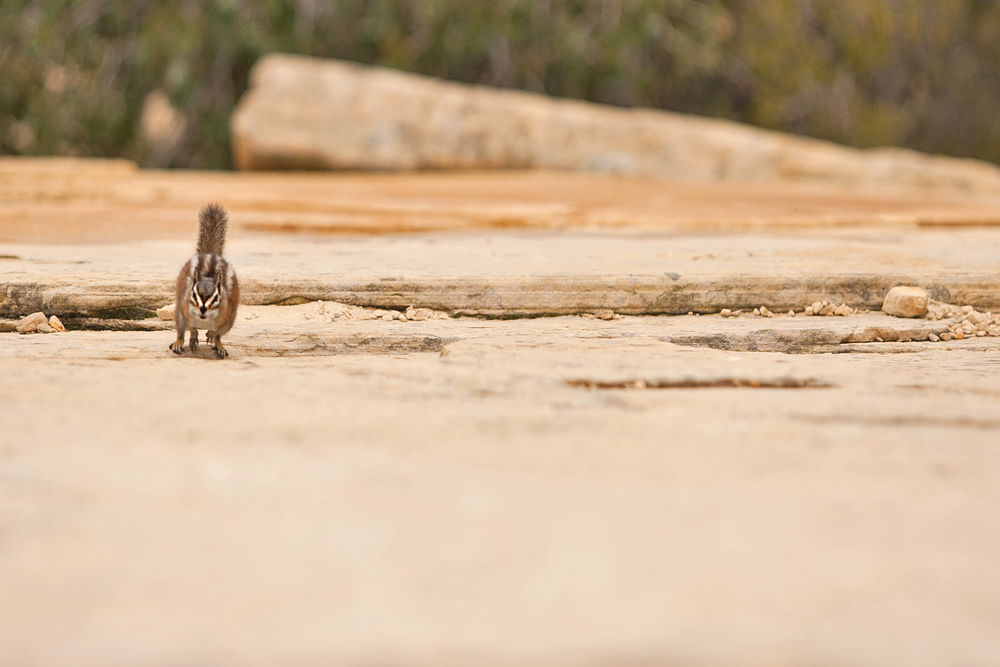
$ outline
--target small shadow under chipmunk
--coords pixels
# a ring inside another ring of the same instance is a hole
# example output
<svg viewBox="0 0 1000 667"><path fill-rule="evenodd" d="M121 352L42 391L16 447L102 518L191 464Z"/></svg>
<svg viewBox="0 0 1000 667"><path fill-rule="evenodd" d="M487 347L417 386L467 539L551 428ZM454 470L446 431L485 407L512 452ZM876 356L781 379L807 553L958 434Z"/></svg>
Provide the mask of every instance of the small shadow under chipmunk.
<svg viewBox="0 0 1000 667"><path fill-rule="evenodd" d="M237 360L242 359L243 355L237 350L228 347L229 355L225 358L220 358L214 349L209 344L202 342L195 351L191 351L187 346L181 353L170 351L167 354L172 357L188 358L192 358L216 361Z"/></svg>

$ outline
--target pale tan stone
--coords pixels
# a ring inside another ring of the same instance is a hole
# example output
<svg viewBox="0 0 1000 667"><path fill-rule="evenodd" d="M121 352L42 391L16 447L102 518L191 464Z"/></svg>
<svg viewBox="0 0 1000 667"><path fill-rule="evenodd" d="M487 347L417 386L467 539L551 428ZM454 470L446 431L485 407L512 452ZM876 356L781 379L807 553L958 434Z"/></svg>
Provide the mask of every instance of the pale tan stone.
<svg viewBox="0 0 1000 667"><path fill-rule="evenodd" d="M174 316L176 307L176 303L171 303L156 310L157 318L163 321L174 321Z"/></svg>
<svg viewBox="0 0 1000 667"><path fill-rule="evenodd" d="M911 286L896 286L888 291L882 305L882 311L890 315L909 318L922 317L928 312L929 295L925 289Z"/></svg>
<svg viewBox="0 0 1000 667"><path fill-rule="evenodd" d="M15 326L16 330L21 333L28 333L36 330L38 325L47 321L46 315L42 312L36 312L24 317L17 322Z"/></svg>
<svg viewBox="0 0 1000 667"><path fill-rule="evenodd" d="M511 90L461 84L393 70L340 61L274 54L261 58L251 73L250 88L233 113L231 125L235 164L242 169L434 169L545 168L591 170L704 182L782 180L956 188L1000 193L1000 168L988 163L933 156L903 149L857 150L827 142L774 132L732 122L648 109L623 109Z"/></svg>
<svg viewBox="0 0 1000 667"><path fill-rule="evenodd" d="M838 316L849 316L854 313L853 309L845 304L841 304L834 309L834 314Z"/></svg>
<svg viewBox="0 0 1000 667"><path fill-rule="evenodd" d="M56 315L49 316L48 324L54 331L59 332L65 332L66 330L65 326L63 325L61 321Z"/></svg>
<svg viewBox="0 0 1000 667"><path fill-rule="evenodd" d="M977 326L978 326L987 322L989 318L986 314L977 311L973 311L968 313L966 317L968 321Z"/></svg>

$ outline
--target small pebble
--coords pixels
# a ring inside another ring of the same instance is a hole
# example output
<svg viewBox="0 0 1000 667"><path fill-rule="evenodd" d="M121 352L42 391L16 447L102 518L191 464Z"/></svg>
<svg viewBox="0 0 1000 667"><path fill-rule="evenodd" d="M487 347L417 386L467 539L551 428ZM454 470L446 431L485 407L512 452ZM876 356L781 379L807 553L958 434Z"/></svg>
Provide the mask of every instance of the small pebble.
<svg viewBox="0 0 1000 667"><path fill-rule="evenodd" d="M795 316L795 311L791 309L788 312L788 316L793 317Z"/></svg>
<svg viewBox="0 0 1000 667"><path fill-rule="evenodd" d="M941 334L940 335L940 340L944 341L948 341L952 340L953 336L950 332L945 332Z"/></svg>
<svg viewBox="0 0 1000 667"><path fill-rule="evenodd" d="M53 331L52 327L49 326L47 322L42 322L36 326L36 331L43 333L52 333Z"/></svg>
<svg viewBox="0 0 1000 667"><path fill-rule="evenodd" d="M811 304L813 314L819 314L822 310L825 304L825 302L816 301Z"/></svg>
<svg viewBox="0 0 1000 667"><path fill-rule="evenodd" d="M156 310L157 318L162 321L174 321L174 317L176 305L174 302Z"/></svg>
<svg viewBox="0 0 1000 667"><path fill-rule="evenodd" d="M391 321L393 318L391 314L387 313L381 317L382 320L387 321Z"/></svg>
<svg viewBox="0 0 1000 667"><path fill-rule="evenodd" d="M66 330L65 326L62 323L57 316L53 315L49 319L48 324L54 331L59 332L65 332Z"/></svg>
<svg viewBox="0 0 1000 667"><path fill-rule="evenodd" d="M911 286L896 286L889 290L884 299L882 309L886 314L898 317L922 317L927 314L929 307L929 296L926 290Z"/></svg>
<svg viewBox="0 0 1000 667"><path fill-rule="evenodd" d="M399 320L404 322L408 320L407 316L405 314L401 313L400 314L398 318Z"/></svg>
<svg viewBox="0 0 1000 667"><path fill-rule="evenodd" d="M965 337L965 333L960 330L955 332L954 336L956 340L963 340Z"/></svg>
<svg viewBox="0 0 1000 667"><path fill-rule="evenodd" d="M38 325L47 322L47 317L41 312L36 312L25 317L19 320L15 325L16 330L21 333L27 333L35 331Z"/></svg>
<svg viewBox="0 0 1000 667"><path fill-rule="evenodd" d="M810 305L805 307L804 312L805 315L810 316L814 315L814 311L812 305Z"/></svg>
<svg viewBox="0 0 1000 667"><path fill-rule="evenodd" d="M934 342L938 342L942 339L937 335L931 332L928 337L930 341Z"/></svg>
<svg viewBox="0 0 1000 667"><path fill-rule="evenodd" d="M845 304L842 304L834 310L834 314L838 316L849 316L853 314L852 309Z"/></svg>
<svg viewBox="0 0 1000 667"><path fill-rule="evenodd" d="M732 315L732 311L729 309L722 309L720 312L720 316L726 318L730 317Z"/></svg>
<svg viewBox="0 0 1000 667"><path fill-rule="evenodd" d="M610 320L614 319L614 312L611 310L603 310L596 313L597 317L602 320Z"/></svg>
<svg viewBox="0 0 1000 667"><path fill-rule="evenodd" d="M762 315L761 314L759 308L754 308L753 313L753 315L758 316Z"/></svg>

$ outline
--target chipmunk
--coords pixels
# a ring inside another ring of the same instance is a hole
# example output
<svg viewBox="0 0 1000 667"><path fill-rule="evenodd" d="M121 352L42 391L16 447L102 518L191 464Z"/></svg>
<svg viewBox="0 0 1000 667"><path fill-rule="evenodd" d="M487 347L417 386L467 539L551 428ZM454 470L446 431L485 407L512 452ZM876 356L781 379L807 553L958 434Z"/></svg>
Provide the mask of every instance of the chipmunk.
<svg viewBox="0 0 1000 667"><path fill-rule="evenodd" d="M224 208L217 204L208 204L199 212L199 233L196 254L182 268L177 280L175 314L177 338L168 348L179 355L183 352L185 331L190 331L190 350L195 351L198 345L198 329L207 329L207 342L211 344L219 358L226 358L228 354L220 338L231 329L235 320L239 299L239 285L233 268L222 256L227 228L228 215Z"/></svg>

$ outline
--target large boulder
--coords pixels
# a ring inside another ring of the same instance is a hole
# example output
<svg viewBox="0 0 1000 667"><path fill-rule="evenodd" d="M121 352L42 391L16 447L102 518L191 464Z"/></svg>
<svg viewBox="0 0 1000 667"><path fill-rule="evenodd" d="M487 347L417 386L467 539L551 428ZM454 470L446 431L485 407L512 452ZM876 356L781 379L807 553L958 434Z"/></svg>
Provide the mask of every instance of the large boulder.
<svg viewBox="0 0 1000 667"><path fill-rule="evenodd" d="M648 109L624 109L518 91L457 83L383 68L274 53L260 60L253 69L250 88L239 104L232 119L234 158L239 169L340 169L395 170L470 168L542 168L604 171L698 181L753 181L782 179L882 185L956 188L970 191L1000 192L1000 168L988 163L934 156L903 149L858 150L823 141L772 132L733 122Z"/></svg>

